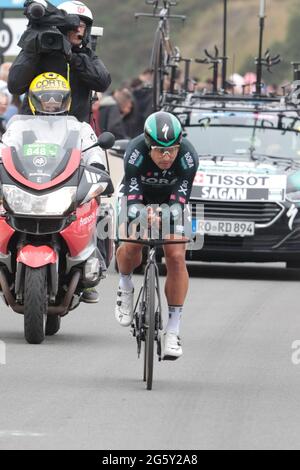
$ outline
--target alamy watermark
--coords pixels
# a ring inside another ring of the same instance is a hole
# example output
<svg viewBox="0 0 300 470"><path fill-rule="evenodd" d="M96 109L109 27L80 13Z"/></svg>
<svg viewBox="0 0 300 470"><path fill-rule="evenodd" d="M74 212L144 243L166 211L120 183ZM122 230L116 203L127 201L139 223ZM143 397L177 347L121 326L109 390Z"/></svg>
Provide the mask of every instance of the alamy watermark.
<svg viewBox="0 0 300 470"><path fill-rule="evenodd" d="M6 365L6 344L5 342L0 340L0 366L2 365Z"/></svg>
<svg viewBox="0 0 300 470"><path fill-rule="evenodd" d="M102 214L100 212L101 217L97 224L97 234L98 238L103 239L109 238L114 239L127 239L127 238L140 240L142 239L165 240L174 235L175 239L190 240L187 246L188 250L199 250L203 247L204 239L204 232L203 228L204 218L204 205L200 203L193 203L189 205L183 205L175 202L172 204L153 204L145 205L141 202L137 200L135 204L128 204L127 197L124 196L119 198L116 211L111 205L107 205Z"/></svg>
<svg viewBox="0 0 300 470"><path fill-rule="evenodd" d="M291 362L295 365L300 365L300 340L294 340L291 347L293 351L292 355L291 356Z"/></svg>

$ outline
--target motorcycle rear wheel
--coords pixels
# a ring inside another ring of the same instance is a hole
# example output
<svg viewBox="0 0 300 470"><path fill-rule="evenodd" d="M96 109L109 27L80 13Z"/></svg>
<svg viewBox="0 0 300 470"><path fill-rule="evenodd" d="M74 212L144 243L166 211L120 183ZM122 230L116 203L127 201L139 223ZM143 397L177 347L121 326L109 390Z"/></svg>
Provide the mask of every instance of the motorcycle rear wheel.
<svg viewBox="0 0 300 470"><path fill-rule="evenodd" d="M55 334L59 331L60 328L61 318L59 315L55 315L51 314L52 315L47 315L47 319L46 323L45 332L46 336L51 336Z"/></svg>

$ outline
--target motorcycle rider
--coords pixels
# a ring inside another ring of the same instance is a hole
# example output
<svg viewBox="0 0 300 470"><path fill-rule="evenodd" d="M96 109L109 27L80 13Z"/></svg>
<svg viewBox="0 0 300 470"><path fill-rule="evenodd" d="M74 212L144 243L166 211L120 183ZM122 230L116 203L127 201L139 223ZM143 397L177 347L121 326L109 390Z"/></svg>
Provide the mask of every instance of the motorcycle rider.
<svg viewBox="0 0 300 470"><path fill-rule="evenodd" d="M63 76L69 80L72 92L72 102L70 110L70 115L74 115L79 121L84 121L89 122L90 112L91 96L92 90L102 92L106 91L111 82L110 74L103 63L91 49L88 45L91 29L93 22L93 16L91 10L83 3L79 1L66 1L57 7L69 14L77 14L80 19L80 25L76 31L70 31L65 34L70 44L70 53L69 57L65 57L61 51L50 50L45 53L33 53L25 48L21 50L10 69L8 80L8 88L10 93L20 95L26 93L22 109L22 114L31 114L32 111L29 105L27 96L30 84L35 77L42 73L50 70Z"/></svg>
<svg viewBox="0 0 300 470"><path fill-rule="evenodd" d="M36 135L38 140L49 132L49 125L47 121L43 120L43 116L51 115L56 116L68 115L71 105L71 90L68 81L62 76L56 73L48 72L39 75L32 81L29 87L28 96L29 104L32 114L42 118L39 123L38 129L42 129L41 137ZM15 146L20 138L20 145L22 145L23 136L23 132L28 130L28 121L19 119L11 123L8 130L2 135L2 142L7 146ZM97 138L91 126L85 122L80 123L74 118L74 128L80 126L80 137L82 148L86 149L97 142ZM100 169L105 169L103 162L103 151L98 146L83 153L84 162L88 165L92 165ZM88 303L97 303L99 299L97 291L93 288L89 288L84 290L81 300ZM50 131L58 134L61 126L61 121L57 120L57 128ZM106 270L104 259L103 264Z"/></svg>

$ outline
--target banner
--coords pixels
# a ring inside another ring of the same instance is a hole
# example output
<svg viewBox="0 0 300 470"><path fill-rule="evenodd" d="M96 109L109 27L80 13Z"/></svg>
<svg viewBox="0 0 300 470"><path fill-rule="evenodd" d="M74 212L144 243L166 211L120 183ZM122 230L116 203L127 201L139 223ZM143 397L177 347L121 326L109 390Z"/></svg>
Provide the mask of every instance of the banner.
<svg viewBox="0 0 300 470"><path fill-rule="evenodd" d="M5 18L3 22L6 27L6 31L1 29L1 21L0 24L0 50L7 56L17 56L21 49L17 45L19 40L21 36L25 30L28 23L28 21L25 17L23 18ZM7 45L7 37L11 37L9 42ZM6 33L10 31L10 36Z"/></svg>

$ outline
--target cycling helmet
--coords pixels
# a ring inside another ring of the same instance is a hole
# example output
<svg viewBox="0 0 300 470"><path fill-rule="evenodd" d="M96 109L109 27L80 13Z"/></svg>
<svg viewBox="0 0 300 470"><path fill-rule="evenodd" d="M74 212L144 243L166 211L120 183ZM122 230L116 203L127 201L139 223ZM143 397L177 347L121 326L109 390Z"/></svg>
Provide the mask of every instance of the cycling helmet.
<svg viewBox="0 0 300 470"><path fill-rule="evenodd" d="M182 138L182 127L180 122L177 117L167 112L160 111L150 115L146 120L144 128L144 132L145 140L149 148L153 146L169 147L180 143Z"/></svg>
<svg viewBox="0 0 300 470"><path fill-rule="evenodd" d="M58 115L67 113L69 111L71 104L71 90L68 81L62 76L56 73L42 73L32 81L29 88L28 97L29 105L32 112L34 114Z"/></svg>

